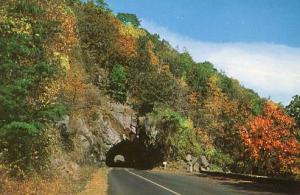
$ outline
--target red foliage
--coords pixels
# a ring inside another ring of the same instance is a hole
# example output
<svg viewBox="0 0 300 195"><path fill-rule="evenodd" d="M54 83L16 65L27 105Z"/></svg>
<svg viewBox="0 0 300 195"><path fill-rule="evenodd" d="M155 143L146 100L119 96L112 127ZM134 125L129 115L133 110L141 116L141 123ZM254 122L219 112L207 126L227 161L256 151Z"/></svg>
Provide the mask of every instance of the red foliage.
<svg viewBox="0 0 300 195"><path fill-rule="evenodd" d="M257 167L265 173L276 173L290 171L294 165L295 161L295 157L299 152L299 144L296 139L292 131L294 124L293 119L285 114L277 105L271 102L267 102L264 107L264 110L262 115L251 119L246 125L240 128L241 137L249 153L251 158L255 160Z"/></svg>

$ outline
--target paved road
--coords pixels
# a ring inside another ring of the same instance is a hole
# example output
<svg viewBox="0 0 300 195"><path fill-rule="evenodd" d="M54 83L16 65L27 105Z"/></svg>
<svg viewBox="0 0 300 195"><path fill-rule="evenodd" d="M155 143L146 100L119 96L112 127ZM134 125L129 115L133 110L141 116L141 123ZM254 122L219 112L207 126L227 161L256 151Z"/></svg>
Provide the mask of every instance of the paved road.
<svg viewBox="0 0 300 195"><path fill-rule="evenodd" d="M288 194L279 191L281 190L273 186L252 183L250 182L240 181L228 179L213 178L202 176L185 175L166 173L162 173L130 169L114 168L109 172L108 181L109 186L108 193L110 195L203 195L213 195L250 194Z"/></svg>

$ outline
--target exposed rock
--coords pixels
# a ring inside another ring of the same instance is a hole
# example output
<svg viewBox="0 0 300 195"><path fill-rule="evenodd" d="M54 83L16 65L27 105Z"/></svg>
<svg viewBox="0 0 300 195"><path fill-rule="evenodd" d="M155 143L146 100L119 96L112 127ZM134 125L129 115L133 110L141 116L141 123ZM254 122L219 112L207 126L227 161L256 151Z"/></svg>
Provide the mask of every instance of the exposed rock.
<svg viewBox="0 0 300 195"><path fill-rule="evenodd" d="M66 115L62 117L62 120L57 123L57 126L58 128L63 125L67 127L68 128L70 117L67 115Z"/></svg>
<svg viewBox="0 0 300 195"><path fill-rule="evenodd" d="M80 144L81 147L80 147L82 151L89 151L91 145L90 144L90 143L86 137L82 135L79 136Z"/></svg>
<svg viewBox="0 0 300 195"><path fill-rule="evenodd" d="M136 130L137 122L135 119L135 112L128 106L120 104L114 103L112 103L110 104L111 108L111 114L114 119L122 126L123 130L128 130L134 133L136 133Z"/></svg>
<svg viewBox="0 0 300 195"><path fill-rule="evenodd" d="M200 171L200 164L196 162L193 166L193 171L198 172Z"/></svg>
<svg viewBox="0 0 300 195"><path fill-rule="evenodd" d="M107 128L105 132L104 133L104 142L105 142L107 146L112 146L121 142L123 140L120 138L120 134L118 134L118 132L111 128Z"/></svg>
<svg viewBox="0 0 300 195"><path fill-rule="evenodd" d="M207 169L201 166L200 169L200 171L207 171Z"/></svg>
<svg viewBox="0 0 300 195"><path fill-rule="evenodd" d="M99 118L97 122L98 127L99 125L99 130L101 131L103 142L106 146L108 148L109 148L118 143L122 141L121 136L119 132L113 128L112 127L110 120L108 117L104 117L100 112L99 114Z"/></svg>
<svg viewBox="0 0 300 195"><path fill-rule="evenodd" d="M193 164L197 163L198 159L197 157L192 156L192 161L191 159L192 164Z"/></svg>
<svg viewBox="0 0 300 195"><path fill-rule="evenodd" d="M186 161L190 162L192 159L192 155L190 154L189 153L186 157Z"/></svg>
<svg viewBox="0 0 300 195"><path fill-rule="evenodd" d="M128 106L110 102L109 98L99 92L99 96L100 103L99 108L94 108L93 113L94 113L93 118L88 115L76 116L70 117L65 115L62 120L57 123L57 127L58 127L65 152L72 156L72 160L79 163L89 163L100 162L104 163L106 160L106 155L110 148L124 140L130 139L136 137L136 125L137 127L136 112Z"/></svg>
<svg viewBox="0 0 300 195"><path fill-rule="evenodd" d="M70 120L70 117L68 115L64 115L66 116L63 116L62 120L57 123L57 126L60 132L60 134L62 137L66 137L75 132L70 128L69 124Z"/></svg>
<svg viewBox="0 0 300 195"><path fill-rule="evenodd" d="M201 162L200 160L201 164L201 166L203 166L205 168L209 167L210 164L209 163L205 156L201 156L200 158Z"/></svg>
<svg viewBox="0 0 300 195"><path fill-rule="evenodd" d="M68 115L64 115L62 120L57 123L57 128L58 128L62 143L63 148L67 151L70 151L74 149L74 145L71 139L71 135L74 134L74 130L71 128L70 127L70 117Z"/></svg>
<svg viewBox="0 0 300 195"><path fill-rule="evenodd" d="M99 71L95 74L95 78L94 83L95 85L101 88L105 86L106 85L106 81L108 76L108 72L104 69L103 68L99 68Z"/></svg>
<svg viewBox="0 0 300 195"><path fill-rule="evenodd" d="M156 138L158 133L158 130L156 128L156 120L149 115L145 116L147 117L139 117L139 124L144 127L145 131L146 134L149 139L149 143L155 143Z"/></svg>
<svg viewBox="0 0 300 195"><path fill-rule="evenodd" d="M82 136L84 136L89 143L90 146L94 145L94 142L95 144L97 138L93 134L87 126L84 120L82 119L77 119L75 123L74 127L77 133L77 135Z"/></svg>

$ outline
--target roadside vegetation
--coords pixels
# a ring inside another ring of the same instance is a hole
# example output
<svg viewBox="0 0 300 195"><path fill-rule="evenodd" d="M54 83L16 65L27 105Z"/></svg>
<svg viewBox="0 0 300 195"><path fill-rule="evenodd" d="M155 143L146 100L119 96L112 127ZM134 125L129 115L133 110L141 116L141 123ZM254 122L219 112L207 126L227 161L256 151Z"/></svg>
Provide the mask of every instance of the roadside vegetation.
<svg viewBox="0 0 300 195"><path fill-rule="evenodd" d="M99 169L93 173L89 182L85 187L83 191L79 192L78 195L106 195L107 193L108 185L107 181L108 169L104 168L100 168L102 169Z"/></svg>

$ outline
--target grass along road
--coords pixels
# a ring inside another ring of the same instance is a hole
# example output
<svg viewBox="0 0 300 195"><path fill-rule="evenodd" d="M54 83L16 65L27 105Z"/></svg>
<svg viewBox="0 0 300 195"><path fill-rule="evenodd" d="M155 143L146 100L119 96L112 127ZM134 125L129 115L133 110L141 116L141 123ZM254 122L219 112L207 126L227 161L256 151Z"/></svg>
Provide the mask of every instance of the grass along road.
<svg viewBox="0 0 300 195"><path fill-rule="evenodd" d="M77 195L106 195L108 186L107 183L107 179L108 169L106 168L101 168L93 174L91 180L86 186L84 190Z"/></svg>

